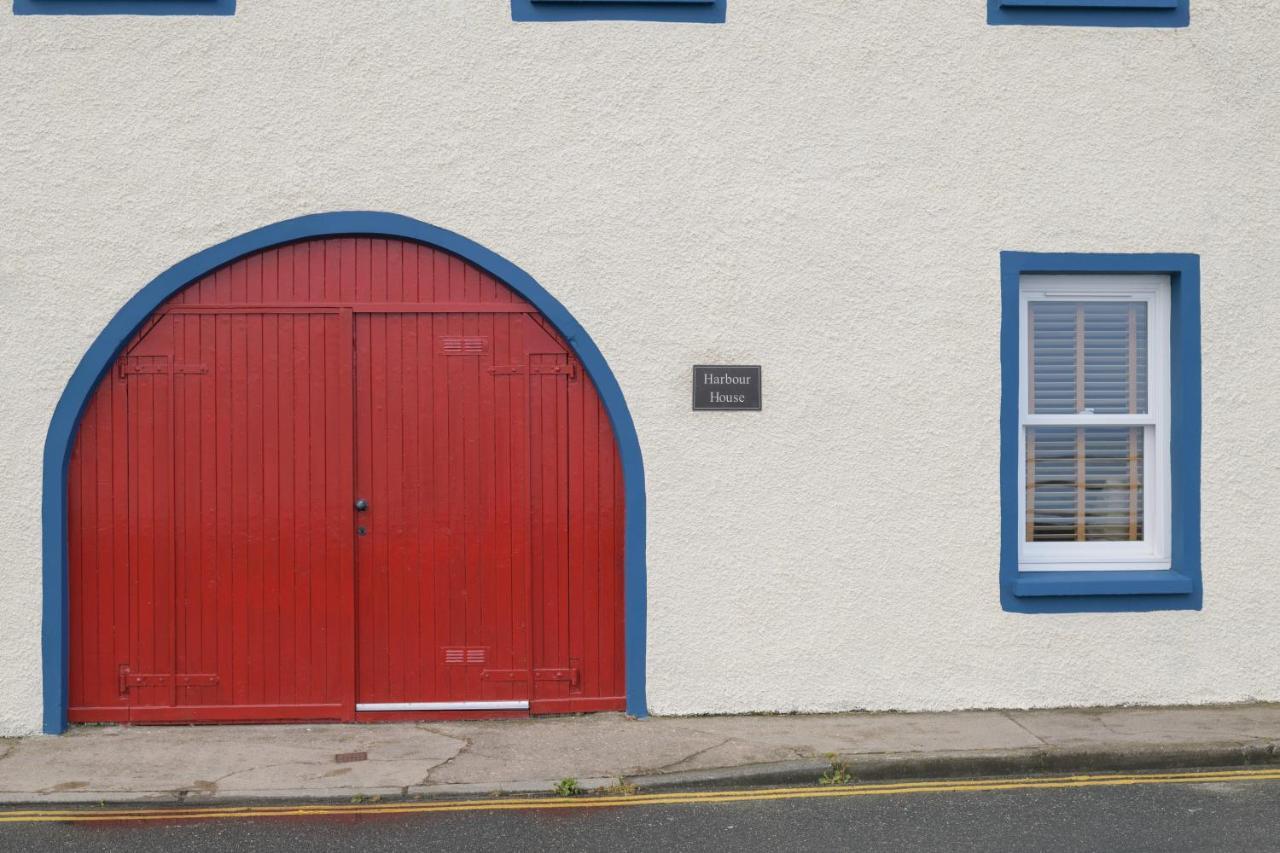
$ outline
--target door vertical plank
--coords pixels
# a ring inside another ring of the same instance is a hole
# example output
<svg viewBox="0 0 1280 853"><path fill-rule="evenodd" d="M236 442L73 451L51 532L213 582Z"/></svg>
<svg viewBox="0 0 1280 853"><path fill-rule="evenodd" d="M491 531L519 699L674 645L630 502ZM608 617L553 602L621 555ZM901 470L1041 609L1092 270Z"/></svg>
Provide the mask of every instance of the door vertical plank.
<svg viewBox="0 0 1280 853"><path fill-rule="evenodd" d="M422 601L420 584L422 573L421 547L423 528L421 517L424 506L424 494L429 485L423 480L419 452L421 425L419 408L418 315L400 315L399 386L402 390L401 412L403 481L401 486L402 552L401 579L402 629L398 640L403 696L422 696L422 663L419 652ZM400 257L400 245L392 244L393 257ZM401 271L402 292L412 292L404 282Z"/></svg>
<svg viewBox="0 0 1280 853"><path fill-rule="evenodd" d="M327 533L329 542L330 564L328 568L330 607L328 616L330 660L326 695L339 700L343 719L354 720L356 695L356 556L352 522L355 480L354 465L354 317L348 308L329 320L326 375L332 379L328 405L329 421L326 432L330 439L327 456L330 470L328 475L330 512Z"/></svg>
<svg viewBox="0 0 1280 853"><path fill-rule="evenodd" d="M356 397L355 416L356 463L355 467L357 496L371 503L371 508L356 515L355 524L368 530L376 513L380 512L372 486L373 457L368 432L372 425L370 326L372 318L367 314L354 316L355 331ZM369 535L356 535L356 574L357 606L356 632L358 649L357 678L357 696L366 701L376 696L375 659L373 638L378 628L373 618L375 589L374 576L374 557Z"/></svg>
<svg viewBox="0 0 1280 853"><path fill-rule="evenodd" d="M435 630L434 642L429 651L433 659L436 678L434 695L444 700L451 698L450 675L439 651L450 643L452 606L450 591L452 583L452 563L450 526L454 495L450 477L449 382L446 359L439 357L441 341L448 331L448 315L432 315L433 339L427 354L432 364L432 394L434 475L431 480L433 495L433 571Z"/></svg>
<svg viewBox="0 0 1280 853"><path fill-rule="evenodd" d="M214 414L216 439L214 448L215 466L214 488L216 504L215 564L217 611L217 657L220 682L216 691L219 704L230 706L235 704L233 675L235 662L234 589L234 557L231 537L225 533L234 523L231 473L233 452L232 447L234 426L231 399L232 371L231 367L233 318L230 314L215 315L215 356L212 367L216 401Z"/></svg>
<svg viewBox="0 0 1280 853"><path fill-rule="evenodd" d="M244 492L247 500L242 504L244 515L244 583L241 604L245 612L246 635L245 640L246 653L241 667L245 670L246 691L241 700L247 704L265 705L268 660L273 654L267 650L265 578L267 571L264 549L265 539L263 468L266 462L264 452L263 394L263 315L245 315L244 388ZM246 275L246 293L255 287Z"/></svg>
<svg viewBox="0 0 1280 853"><path fill-rule="evenodd" d="M534 525L534 474L531 456L532 406L531 382L527 373L512 375L506 384L510 402L510 464L511 549L514 651L513 670L525 670L528 678L518 683L520 694L511 698L532 700L534 696L535 645L537 621L534 600L533 529ZM528 317L510 319L509 365L527 365L524 343Z"/></svg>
<svg viewBox="0 0 1280 853"><path fill-rule="evenodd" d="M277 475L277 488L279 495L280 540L279 545L280 648L281 692L291 702L301 702L305 697L298 671L310 663L298 655L299 622L306 617L306 610L300 606L298 591L306 576L298 570L297 533L299 517L295 482L297 441L295 348L299 315L284 315L280 317L279 335L276 342L278 368L276 405L280 420ZM290 270L289 282L279 282L278 288L281 293L292 297L292 258L290 254L282 259L280 271Z"/></svg>
<svg viewBox="0 0 1280 853"><path fill-rule="evenodd" d="M386 484L378 498L385 503L384 523L377 532L377 538L384 549L387 581L385 626L387 649L387 691L389 696L406 697L406 625L407 621L406 576L409 570L407 556L403 402L404 396L402 352L405 315L394 314L377 317L382 326L382 346L381 361L384 370L380 380L384 410L384 427L380 437L383 454L382 467ZM380 244L382 259L385 268L385 241L374 241ZM380 266L375 263L375 281Z"/></svg>
<svg viewBox="0 0 1280 853"><path fill-rule="evenodd" d="M500 377L491 384L493 429L492 439L493 467L493 532L494 548L493 581L497 595L497 607L493 615L495 644L503 653L495 659L493 666L513 670L521 666L516 650L522 640L516 625L514 605L517 595L514 585L511 550L513 519L512 515L511 462L512 446L511 377ZM489 366L511 365L511 315L490 315L493 346ZM491 686L489 695L496 700L512 700L519 694L513 683L498 683Z"/></svg>
<svg viewBox="0 0 1280 853"><path fill-rule="evenodd" d="M417 651L419 676L417 696L437 695L439 657L436 652L438 626L435 605L435 579L437 568L434 541L434 519L439 496L433 477L435 444L433 410L433 320L431 315L418 315L416 319L417 333L416 351L418 370L416 379L417 391L417 422L420 436L417 469L419 478L418 537L416 551L419 568L417 598L420 623L418 636L414 647ZM419 294L423 290L422 272L425 249L417 252L419 267Z"/></svg>
<svg viewBox="0 0 1280 853"><path fill-rule="evenodd" d="M279 492L280 433L278 339L280 331L281 316L272 314L261 317L261 333L262 467L260 477L262 497L262 586L264 665L264 687L261 700L266 705L288 704L288 700L282 692L282 665L281 549L281 518ZM266 282L264 278L261 287L265 296Z"/></svg>

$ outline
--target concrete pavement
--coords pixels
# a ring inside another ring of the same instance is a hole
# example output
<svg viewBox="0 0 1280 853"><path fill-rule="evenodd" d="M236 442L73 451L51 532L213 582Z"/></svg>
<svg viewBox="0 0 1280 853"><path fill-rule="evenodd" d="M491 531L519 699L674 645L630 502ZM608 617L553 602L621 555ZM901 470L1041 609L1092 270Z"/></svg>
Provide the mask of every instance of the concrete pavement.
<svg viewBox="0 0 1280 853"><path fill-rule="evenodd" d="M1050 771L1061 772L1280 763L1280 705L931 713L868 713L631 719L615 714L518 720L352 725L190 726L150 727L84 726L62 736L0 740L0 803L113 802L204 802L237 800L419 797L550 791L557 780L573 776L584 789L614 786L621 780L647 790L662 786L812 783L834 763L845 766L853 779L908 778Z"/></svg>

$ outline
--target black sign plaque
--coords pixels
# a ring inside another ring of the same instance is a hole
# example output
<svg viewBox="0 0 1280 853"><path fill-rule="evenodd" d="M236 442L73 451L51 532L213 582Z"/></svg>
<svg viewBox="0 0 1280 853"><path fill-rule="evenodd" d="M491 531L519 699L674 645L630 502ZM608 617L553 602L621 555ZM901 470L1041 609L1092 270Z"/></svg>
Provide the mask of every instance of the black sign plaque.
<svg viewBox="0 0 1280 853"><path fill-rule="evenodd" d="M694 365L693 370L693 411L760 411L762 407L761 378L761 365Z"/></svg>

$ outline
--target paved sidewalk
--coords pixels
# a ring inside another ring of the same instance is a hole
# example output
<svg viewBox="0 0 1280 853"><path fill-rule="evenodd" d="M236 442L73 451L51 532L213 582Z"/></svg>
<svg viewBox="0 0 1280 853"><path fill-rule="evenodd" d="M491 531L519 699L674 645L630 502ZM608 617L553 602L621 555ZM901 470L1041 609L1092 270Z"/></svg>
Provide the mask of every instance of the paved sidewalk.
<svg viewBox="0 0 1280 853"><path fill-rule="evenodd" d="M551 790L556 780L574 776L584 788L605 787L624 780L643 789L677 785L813 784L834 759L858 779L873 779L1039 772L1073 772L1280 763L1280 704L1184 708L1140 708L916 714L871 713L630 719L614 714L520 720L404 724L169 727L80 727L63 736L0 740L0 803L100 802L193 802L268 799L443 796Z"/></svg>

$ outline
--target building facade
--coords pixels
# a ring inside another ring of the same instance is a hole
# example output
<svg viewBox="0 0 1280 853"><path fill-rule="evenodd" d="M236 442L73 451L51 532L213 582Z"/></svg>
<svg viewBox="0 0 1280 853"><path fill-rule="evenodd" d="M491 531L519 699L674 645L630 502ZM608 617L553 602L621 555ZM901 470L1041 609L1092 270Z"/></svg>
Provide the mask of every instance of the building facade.
<svg viewBox="0 0 1280 853"><path fill-rule="evenodd" d="M62 730L69 721L376 719L626 710L635 715L1280 701L1280 618L1268 595L1277 575L1275 415L1280 205L1280 19L1268 3L984 0L945 3L609 2L594 0L320 4L291 0L14 0L1 20L0 403L7 435L0 447L0 736ZM695 378L754 377L742 410L699 411Z"/></svg>

